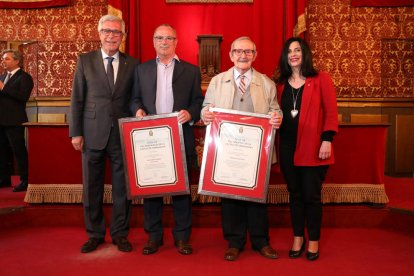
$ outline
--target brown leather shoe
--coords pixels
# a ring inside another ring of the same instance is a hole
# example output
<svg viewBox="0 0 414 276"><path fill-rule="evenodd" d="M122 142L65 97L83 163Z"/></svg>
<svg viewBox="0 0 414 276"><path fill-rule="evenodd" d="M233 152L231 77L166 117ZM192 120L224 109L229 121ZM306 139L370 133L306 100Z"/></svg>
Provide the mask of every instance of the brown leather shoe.
<svg viewBox="0 0 414 276"><path fill-rule="evenodd" d="M228 248L225 253L224 255L224 259L228 261L235 261L238 257L240 253L240 250L237 248Z"/></svg>
<svg viewBox="0 0 414 276"><path fill-rule="evenodd" d="M125 252L129 252L132 251L132 246L130 242L124 237L118 237L113 240L113 244L117 245L119 251Z"/></svg>
<svg viewBox="0 0 414 276"><path fill-rule="evenodd" d="M278 257L278 255L275 249L274 249L269 245L267 245L260 250L260 254L265 257L271 259L277 259Z"/></svg>
<svg viewBox="0 0 414 276"><path fill-rule="evenodd" d="M188 242L181 240L177 240L179 241L175 241L175 243L174 243L177 248L179 253L184 255L188 255L192 254L193 250L192 251L192 247Z"/></svg>
<svg viewBox="0 0 414 276"><path fill-rule="evenodd" d="M150 239L145 245L142 252L143 255L148 255L156 253L158 251L159 247L163 245L162 239L161 241L155 241Z"/></svg>

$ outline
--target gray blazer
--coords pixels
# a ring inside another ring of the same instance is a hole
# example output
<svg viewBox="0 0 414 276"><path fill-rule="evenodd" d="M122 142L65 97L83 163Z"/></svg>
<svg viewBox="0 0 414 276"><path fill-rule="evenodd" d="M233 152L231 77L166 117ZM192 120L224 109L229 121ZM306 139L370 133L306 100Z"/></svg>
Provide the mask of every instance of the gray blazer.
<svg viewBox="0 0 414 276"><path fill-rule="evenodd" d="M119 66L114 91L110 88L102 59L101 49L80 55L77 63L77 67L73 82L70 112L69 117L69 137L84 136L84 143L87 148L101 150L105 148L112 126L118 130L118 118L131 116L128 106L132 89L134 68L139 64L137 60L120 52L119 59Z"/></svg>

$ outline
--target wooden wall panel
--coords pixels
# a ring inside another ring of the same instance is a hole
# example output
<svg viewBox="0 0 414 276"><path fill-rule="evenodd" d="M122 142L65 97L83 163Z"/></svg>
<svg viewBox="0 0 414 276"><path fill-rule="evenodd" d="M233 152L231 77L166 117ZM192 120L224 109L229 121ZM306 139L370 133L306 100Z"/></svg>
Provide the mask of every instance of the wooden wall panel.
<svg viewBox="0 0 414 276"><path fill-rule="evenodd" d="M388 114L352 114L350 115L351 121L351 123L387 123L389 122L389 118Z"/></svg>
<svg viewBox="0 0 414 276"><path fill-rule="evenodd" d="M414 173L414 115L396 115L396 132L395 155L395 171L398 173Z"/></svg>

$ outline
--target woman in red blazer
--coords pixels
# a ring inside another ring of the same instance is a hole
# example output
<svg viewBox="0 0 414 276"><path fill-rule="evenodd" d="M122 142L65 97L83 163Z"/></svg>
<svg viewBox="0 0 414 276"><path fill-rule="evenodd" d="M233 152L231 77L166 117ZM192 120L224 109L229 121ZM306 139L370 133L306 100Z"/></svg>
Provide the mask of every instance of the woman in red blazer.
<svg viewBox="0 0 414 276"><path fill-rule="evenodd" d="M292 248L289 252L289 258L298 258L305 249L304 229L307 228L309 242L306 256L308 260L316 260L319 256L319 244L322 213L321 192L322 184L329 166L334 163L332 144L333 136L338 132L338 117L335 88L329 74L322 72L318 72L313 68L312 54L308 45L303 39L294 37L286 41L283 47L278 69L280 74L277 87L278 100L284 115L283 123L280 128L280 146L279 150L281 171L287 183L290 199L290 209L294 236Z"/></svg>

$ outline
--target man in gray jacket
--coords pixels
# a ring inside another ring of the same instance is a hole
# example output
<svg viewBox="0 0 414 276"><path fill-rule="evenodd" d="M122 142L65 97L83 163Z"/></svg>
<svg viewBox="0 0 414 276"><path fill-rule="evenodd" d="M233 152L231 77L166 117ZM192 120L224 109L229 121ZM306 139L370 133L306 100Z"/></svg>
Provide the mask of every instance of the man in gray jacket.
<svg viewBox="0 0 414 276"><path fill-rule="evenodd" d="M111 163L113 208L110 235L120 251L129 252L133 248L127 239L131 206L131 201L127 199L124 170L118 123L119 118L131 116L128 107L133 80L133 71L139 61L118 51L125 33L125 22L116 16L106 15L100 19L98 26L99 35L102 45L101 49L84 54L79 57L73 83L69 124L69 135L72 139L72 145L77 150L82 151L83 185L84 199L84 220L89 239L81 248L81 253L87 253L93 251L104 242L105 232L105 225L103 213L103 202L105 163L106 157L109 157Z"/></svg>

